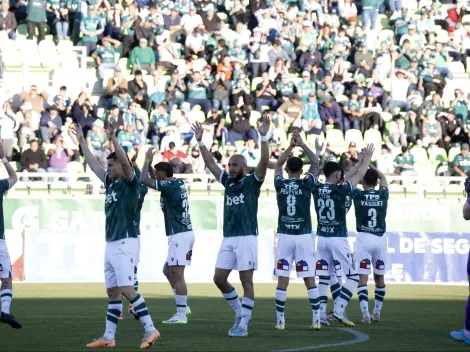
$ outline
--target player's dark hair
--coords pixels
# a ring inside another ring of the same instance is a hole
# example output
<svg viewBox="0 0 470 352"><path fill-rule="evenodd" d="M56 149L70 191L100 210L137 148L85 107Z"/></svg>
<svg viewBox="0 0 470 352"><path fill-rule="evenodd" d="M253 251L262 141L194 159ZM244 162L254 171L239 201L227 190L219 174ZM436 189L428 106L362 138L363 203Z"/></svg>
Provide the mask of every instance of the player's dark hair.
<svg viewBox="0 0 470 352"><path fill-rule="evenodd" d="M377 171L373 169L368 169L364 176L362 183L367 186L371 186L375 187L376 186L378 182L379 176Z"/></svg>
<svg viewBox="0 0 470 352"><path fill-rule="evenodd" d="M155 171L164 172L167 177L173 177L173 168L170 163L166 162L160 162L155 165L154 166Z"/></svg>
<svg viewBox="0 0 470 352"><path fill-rule="evenodd" d="M323 171L324 173L326 178L327 178L332 174L335 172L339 172L337 171L343 172L343 170L341 167L338 163L333 161L330 161L324 164Z"/></svg>
<svg viewBox="0 0 470 352"><path fill-rule="evenodd" d="M406 146L402 146L401 149L402 153L406 153L408 151L408 147Z"/></svg>
<svg viewBox="0 0 470 352"><path fill-rule="evenodd" d="M67 87L66 86L62 86L61 85L60 90L63 91L67 90Z"/></svg>
<svg viewBox="0 0 470 352"><path fill-rule="evenodd" d="M286 169L291 173L297 173L302 171L303 165L303 161L298 157L290 157L287 161L286 165Z"/></svg>

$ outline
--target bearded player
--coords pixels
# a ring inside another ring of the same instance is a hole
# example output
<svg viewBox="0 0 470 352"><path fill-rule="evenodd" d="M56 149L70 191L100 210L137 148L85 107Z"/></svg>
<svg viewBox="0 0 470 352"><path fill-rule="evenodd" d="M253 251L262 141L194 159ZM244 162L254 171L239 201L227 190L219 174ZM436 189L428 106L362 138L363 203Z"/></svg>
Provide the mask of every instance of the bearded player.
<svg viewBox="0 0 470 352"><path fill-rule="evenodd" d="M459 331L455 331L451 332L450 336L455 340L459 342L463 342L468 345L470 345L470 294L467 301L466 309L465 320L464 328ZM463 218L468 221L470 218L470 177L468 177L465 182L465 189L467 193L467 200L463 208ZM469 254L467 264L467 272L469 284L469 291L470 289L470 252Z"/></svg>
<svg viewBox="0 0 470 352"><path fill-rule="evenodd" d="M254 301L253 274L258 265L258 224L257 219L259 194L266 174L269 158L269 150L266 135L269 129L270 121L268 117L264 117L258 128L261 138L261 159L253 174L247 174L247 161L242 155L233 155L228 162L229 173L221 170L216 164L212 155L202 142L203 132L202 125L198 123L193 126L196 138L199 144L201 153L206 166L214 176L225 188L224 197L224 209L223 240L218 253L214 277L214 282L235 312L235 324L229 331L229 336L236 337L248 337L248 324L251 319ZM238 270L241 282L244 290L244 296L241 302L235 289L227 280L232 270Z"/></svg>
<svg viewBox="0 0 470 352"><path fill-rule="evenodd" d="M318 156L313 153L303 141L298 132L294 132L292 138L290 146L280 155L275 167L275 186L277 194L278 214L278 239L274 272L278 279L275 295L277 322L275 328L279 330L285 330L285 319L284 314L287 296L287 289L292 265L295 261L295 270L298 278L303 278L312 310L313 320L311 330L321 330L319 292L315 280L315 269L314 238L312 234L312 227L310 210L311 196L315 183L314 169L318 167ZM296 146L302 148L311 163L308 176L302 179L303 167L302 159L295 157L288 157ZM318 155L322 148L316 139L316 151ZM284 164L288 179L283 178L283 168Z"/></svg>
<svg viewBox="0 0 470 352"><path fill-rule="evenodd" d="M388 254L387 241L384 235L386 231L386 219L389 194L387 181L385 176L370 163L369 167L362 181L363 190L358 189L354 189L352 196L354 202L356 222L356 230L358 234L355 244L355 258L358 264L359 280L357 292L363 317L361 321L364 324L370 324L372 320L379 323L381 311L385 296L386 290L385 282L384 278ZM370 316L368 304L368 290L367 283L371 268L373 268L375 287L375 302L372 316ZM376 190L377 185L380 189Z"/></svg>
<svg viewBox="0 0 470 352"><path fill-rule="evenodd" d="M18 179L16 173L11 166L5 156L3 146L0 142L0 158L8 174L8 178L0 180L0 193L1 195L0 202L0 276L1 286L0 291L1 307L0 322L8 324L13 328L18 329L22 327L22 324L18 322L10 312L10 307L12 300L13 291L12 290L13 286L12 285L13 272L6 242L5 237L3 210L3 197L6 191L7 191L14 186Z"/></svg>
<svg viewBox="0 0 470 352"><path fill-rule="evenodd" d="M166 235L168 236L168 254L164 269L164 272L175 291L175 296L177 312L174 316L169 319L161 322L165 324L187 324L187 317L188 312L187 301L187 287L184 276L185 267L191 265L192 254L195 238L189 212L189 202L185 183L180 179L173 177L173 167L168 162L160 162L153 167L154 179L149 175L149 166L153 159L154 155L154 151L152 147L146 152L145 161L141 174L142 182L147 186L161 192L161 202L162 210L164 215Z"/></svg>
<svg viewBox="0 0 470 352"><path fill-rule="evenodd" d="M136 216L138 204L140 182L135 175L134 170L125 152L115 137L115 125L111 122L108 128L108 133L115 151L108 156L108 171L104 169L89 149L80 125L76 125L72 128L77 138L87 163L91 169L104 184L106 188L105 212L106 218L105 233L106 243L104 268L105 274L105 282L109 299L106 321L106 328L103 336L86 345L87 348L116 347L115 337L119 317L122 312L122 295L130 301L145 330L140 348L149 348L161 335L154 326L143 297L135 291L133 286L134 280L135 263L138 253L138 232L136 224Z"/></svg>

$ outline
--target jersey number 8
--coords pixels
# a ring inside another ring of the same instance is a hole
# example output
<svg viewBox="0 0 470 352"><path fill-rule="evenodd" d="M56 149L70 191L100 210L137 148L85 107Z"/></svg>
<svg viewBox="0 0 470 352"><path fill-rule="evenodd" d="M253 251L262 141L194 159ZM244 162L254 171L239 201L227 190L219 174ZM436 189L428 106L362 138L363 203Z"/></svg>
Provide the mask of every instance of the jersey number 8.
<svg viewBox="0 0 470 352"><path fill-rule="evenodd" d="M331 221L335 220L335 210L334 201L331 199L326 199L326 202L325 200L320 198L317 202L319 208L318 213L319 218L322 220L326 220L327 218ZM326 217L323 213L326 207L327 211L326 212Z"/></svg>
<svg viewBox="0 0 470 352"><path fill-rule="evenodd" d="M183 214L182 212L182 217L183 219L187 219L188 217L188 209L189 207L188 200L186 197L182 202L182 206L184 210Z"/></svg>
<svg viewBox="0 0 470 352"><path fill-rule="evenodd" d="M289 195L287 198L287 212L288 216L294 216L296 212L296 206L295 208L296 202L296 197L293 195Z"/></svg>

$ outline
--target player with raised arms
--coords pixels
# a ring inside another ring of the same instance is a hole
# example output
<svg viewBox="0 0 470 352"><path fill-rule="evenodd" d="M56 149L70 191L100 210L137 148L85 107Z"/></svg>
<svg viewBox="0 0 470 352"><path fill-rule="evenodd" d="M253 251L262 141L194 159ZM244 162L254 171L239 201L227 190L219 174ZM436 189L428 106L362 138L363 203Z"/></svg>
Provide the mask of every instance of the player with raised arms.
<svg viewBox="0 0 470 352"><path fill-rule="evenodd" d="M325 183L316 182L313 192L318 223L317 232L318 239L316 257L316 276L319 276L319 283L321 318L323 325L328 325L326 313L327 294L330 278L335 272L335 262L340 263L342 272L346 275L347 279L341 289L341 293L334 305L333 318L348 326L356 326L343 314L359 282L359 276L355 267L354 256L349 245L347 238L346 214L348 209L345 205L347 196L351 196L353 189L362 179L368 168L374 149L373 145L369 144L363 151L357 173L348 180L344 180L344 172L337 162L326 162L323 169L326 179Z"/></svg>
<svg viewBox="0 0 470 352"><path fill-rule="evenodd" d="M363 314L361 321L364 324L370 324L371 320L376 322L380 322L380 315L385 296L386 290L384 277L386 267L388 262L387 258L388 254L387 240L384 236L386 229L386 220L388 201L389 196L388 185L386 178L380 171L370 164L368 169L362 181L363 190L358 189L354 189L352 195L355 210L357 238L355 245L355 259L358 264L359 280L359 284L357 291L361 310ZM368 304L368 290L367 286L368 278L372 265L374 274L375 288L375 303L372 317L370 316ZM379 185L379 189L375 188Z"/></svg>
<svg viewBox="0 0 470 352"><path fill-rule="evenodd" d="M459 342L463 342L468 345L470 345L470 294L467 300L464 328L458 331L452 331L450 335L453 339ZM465 190L467 193L467 200L463 207L463 217L466 221L470 220L470 177L467 177L465 184ZM469 292L470 290L470 251L467 262L467 271L469 286Z"/></svg>
<svg viewBox="0 0 470 352"><path fill-rule="evenodd" d="M12 281L13 275L13 271L5 237L5 233L3 207L3 197L6 191L7 191L14 186L18 179L16 173L13 169L5 156L5 152L2 143L0 143L0 159L8 174L8 178L0 180L0 278L1 284L0 293L1 307L0 322L8 324L13 328L18 329L22 327L22 324L18 322L10 312L10 308L12 300L13 290Z"/></svg>
<svg viewBox="0 0 470 352"><path fill-rule="evenodd" d="M264 117L258 128L261 138L261 159L254 172L247 175L246 159L241 155L234 155L228 160L229 173L221 170L217 165L213 157L202 141L203 129L201 124L196 123L193 127L205 164L214 176L225 187L224 198L224 209L223 240L218 253L214 277L214 282L235 312L235 324L229 331L229 336L236 337L248 337L248 324L251 319L254 302L253 274L258 266L258 224L257 219L259 194L266 174L269 158L269 150L266 135L269 129L270 121L268 117ZM227 281L232 270L238 270L241 282L244 290L244 296L241 303L235 288Z"/></svg>
<svg viewBox="0 0 470 352"><path fill-rule="evenodd" d="M137 213L140 182L135 175L134 170L125 152L115 137L115 124L111 122L108 128L109 137L114 147L114 152L108 156L108 171L103 168L93 154L89 150L80 125L74 125L72 129L77 138L89 167L104 184L106 188L105 213L106 217L105 232L106 243L104 269L105 275L105 283L109 300L106 318L106 327L104 335L90 343L85 347L92 348L112 347L116 346L115 336L119 317L122 311L122 295L130 301L145 330L140 348L149 348L161 335L154 326L143 297L135 291L133 284L135 264L138 254L138 234L136 217Z"/></svg>
<svg viewBox="0 0 470 352"><path fill-rule="evenodd" d="M155 150L151 148L146 152L145 161L141 174L142 183L151 188L161 192L161 205L164 216L166 234L168 237L168 254L163 270L175 292L175 296L177 312L174 316L161 323L168 324L187 324L187 287L184 276L185 267L191 265L192 254L195 238L192 228L187 191L184 182L180 179L173 177L173 168L168 162L160 162L153 167L154 179L149 175L149 166L153 159Z"/></svg>
<svg viewBox="0 0 470 352"><path fill-rule="evenodd" d="M275 167L275 177L274 182L277 194L278 214L278 239L276 253L275 268L274 272L278 279L275 295L277 322L275 328L279 330L285 330L285 320L284 313L287 295L287 291L292 263L295 261L295 269L298 279L303 277L312 311L313 319L311 329L321 330L319 291L315 282L315 269L314 238L312 234L312 226L310 208L312 191L315 185L316 178L313 173L319 166L318 158L303 141L300 135L296 130L293 134L289 147L280 155ZM289 157L293 149L298 146L304 151L311 163L307 177L300 179L303 172L303 161L298 157ZM323 148L316 139L316 153L320 153ZM283 165L289 178L283 178Z"/></svg>

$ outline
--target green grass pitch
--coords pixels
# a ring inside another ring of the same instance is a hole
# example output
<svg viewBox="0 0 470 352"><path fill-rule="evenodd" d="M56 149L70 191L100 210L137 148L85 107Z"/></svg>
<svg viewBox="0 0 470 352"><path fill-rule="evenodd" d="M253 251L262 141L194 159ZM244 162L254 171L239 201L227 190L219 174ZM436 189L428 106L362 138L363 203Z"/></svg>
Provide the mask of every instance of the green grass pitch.
<svg viewBox="0 0 470 352"><path fill-rule="evenodd" d="M356 336L350 333L338 323L333 323L331 327L315 332L308 329L311 322L311 312L304 285L292 284L288 289L286 308L286 331L275 331L274 284L255 284L256 299L252 323L249 328L250 337L246 339L228 338L227 333L232 324L234 314L213 284L189 284L189 304L193 313L187 325L167 326L160 322L172 316L176 309L171 290L167 284L141 283L140 291L146 299L155 324L163 336L151 349L155 351L277 351L281 350L302 351L312 350L341 351L470 351L470 347L452 341L449 337L449 331L462 328L468 290L467 286L388 285L386 298L382 314L382 321L369 326L357 324L355 330L367 335L368 341L342 346L327 347L332 344L355 340ZM107 302L103 284L15 284L12 312L24 325L22 330L14 330L4 324L0 325L0 351L84 351L86 343L103 334ZM139 321L134 320L126 314L126 318L119 322L115 351L138 351L143 330ZM357 296L353 300L347 310L348 316L357 323L361 316ZM369 305L372 310L373 297L369 297ZM369 285L369 296L373 291L373 287ZM240 295L242 290L237 284L237 289Z"/></svg>

